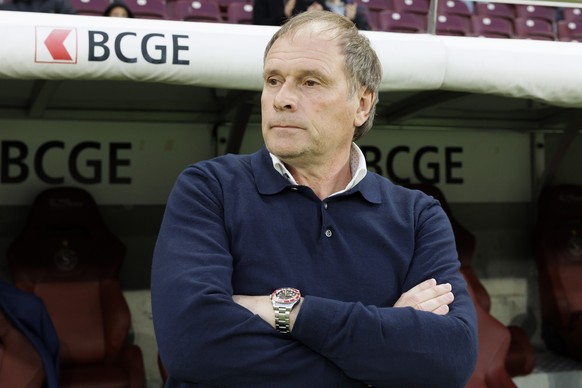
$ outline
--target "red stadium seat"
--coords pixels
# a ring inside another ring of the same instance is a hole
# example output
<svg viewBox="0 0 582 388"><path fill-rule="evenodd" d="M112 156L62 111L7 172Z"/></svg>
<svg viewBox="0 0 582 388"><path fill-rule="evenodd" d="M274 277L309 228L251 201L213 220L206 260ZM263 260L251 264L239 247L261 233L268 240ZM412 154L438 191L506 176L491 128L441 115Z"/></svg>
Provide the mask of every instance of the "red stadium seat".
<svg viewBox="0 0 582 388"><path fill-rule="evenodd" d="M436 34L439 35L464 36L470 36L471 32L470 19L466 18L462 16L456 15L450 14L452 15L438 15L436 22Z"/></svg>
<svg viewBox="0 0 582 388"><path fill-rule="evenodd" d="M472 15L472 11L468 7L467 3L461 0L444 0L438 2L437 7L437 13L445 15L455 15L462 16L468 18Z"/></svg>
<svg viewBox="0 0 582 388"><path fill-rule="evenodd" d="M511 38L514 34L512 21L505 18L481 15L473 15L471 19L472 23L472 29L474 36L490 38Z"/></svg>
<svg viewBox="0 0 582 388"><path fill-rule="evenodd" d="M135 18L158 19L167 19L166 9L166 5L165 0L125 0L127 5L133 13Z"/></svg>
<svg viewBox="0 0 582 388"><path fill-rule="evenodd" d="M556 8L552 7L532 5L526 5L516 4L515 6L516 18L538 19L542 19L547 21L553 24L556 20L557 15Z"/></svg>
<svg viewBox="0 0 582 388"><path fill-rule="evenodd" d="M467 36L471 35L472 30L471 25L471 20L472 12L467 3L461 0L442 0L437 3L437 23L436 28L439 29L439 24L443 24L444 30L441 34L437 30L437 34L446 35L463 35ZM463 25L463 31L458 30L457 26L459 23ZM448 16L454 16L452 20ZM445 19L440 17L445 15ZM439 22L438 18L442 19Z"/></svg>
<svg viewBox="0 0 582 388"><path fill-rule="evenodd" d="M418 14L422 16L426 16L429 11L429 0L392 0L392 9L397 12L402 13L406 13L404 12Z"/></svg>
<svg viewBox="0 0 582 388"><path fill-rule="evenodd" d="M380 30L379 23L379 12L386 10L392 10L391 0L360 0L359 4L366 7L368 11L368 21L370 25L373 30Z"/></svg>
<svg viewBox="0 0 582 388"><path fill-rule="evenodd" d="M582 361L582 195L582 186L574 185L558 185L544 188L538 202L538 216L535 253L537 266L542 326L542 337L548 349L559 354Z"/></svg>
<svg viewBox="0 0 582 388"><path fill-rule="evenodd" d="M555 35L553 31L553 24L550 22L544 19L517 18L514 22L515 32L513 38L542 40L555 40Z"/></svg>
<svg viewBox="0 0 582 388"><path fill-rule="evenodd" d="M235 1L228 4L227 9L227 20L229 23L240 24L252 24L253 10L253 4L239 1Z"/></svg>
<svg viewBox="0 0 582 388"><path fill-rule="evenodd" d="M37 351L27 338L15 328L13 324L9 321L0 309L0 387L15 387L42 388L45 384L45 375L41 359Z"/></svg>
<svg viewBox="0 0 582 388"><path fill-rule="evenodd" d="M79 15L99 16L103 16L104 12L109 5L109 0L71 0L71 4L76 10Z"/></svg>
<svg viewBox="0 0 582 388"><path fill-rule="evenodd" d="M582 21L582 8L571 8L567 7L569 8L563 8L563 20L570 21Z"/></svg>
<svg viewBox="0 0 582 388"><path fill-rule="evenodd" d="M481 306L477 303L475 303L478 325L478 334L479 352L476 367L465 388L516 388L515 384L512 380L505 366L505 359L509 350L511 338L509 330L500 322L492 316ZM471 295L475 300L471 286L469 284L468 288Z"/></svg>
<svg viewBox="0 0 582 388"><path fill-rule="evenodd" d="M579 21L572 21L562 20L558 21L557 26L558 39L561 41L582 42L582 19Z"/></svg>
<svg viewBox="0 0 582 388"><path fill-rule="evenodd" d="M202 22L221 23L223 20L219 5L215 0L178 0L171 3L172 10L171 14L173 19L187 21Z"/></svg>
<svg viewBox="0 0 582 388"><path fill-rule="evenodd" d="M507 20L512 21L515 17L515 8L513 4L499 3L495 3L475 2L474 8L475 6L474 14L476 15L509 19Z"/></svg>
<svg viewBox="0 0 582 388"><path fill-rule="evenodd" d="M420 19L417 14L402 12L404 13L388 10L380 12L379 17L379 25L380 31L393 32L413 33L426 32L426 22Z"/></svg>
<svg viewBox="0 0 582 388"><path fill-rule="evenodd" d="M125 246L103 223L96 204L91 195L83 189L68 187L59 187L45 190L35 198L26 226L8 248L7 259L16 286L41 298L47 309L60 341L60 379L62 388L77 387L145 387L145 374L141 349L128 341L131 322L131 316L118 276L125 253Z"/></svg>

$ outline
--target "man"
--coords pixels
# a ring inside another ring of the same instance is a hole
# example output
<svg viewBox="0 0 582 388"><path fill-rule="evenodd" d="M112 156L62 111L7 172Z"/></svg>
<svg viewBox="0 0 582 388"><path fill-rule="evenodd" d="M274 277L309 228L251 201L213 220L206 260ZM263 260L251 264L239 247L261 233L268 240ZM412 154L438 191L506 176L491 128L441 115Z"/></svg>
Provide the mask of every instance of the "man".
<svg viewBox="0 0 582 388"><path fill-rule="evenodd" d="M161 359L171 375L166 387L447 387L463 387L473 371L477 355L477 327L474 308L461 275L451 228L444 211L432 197L394 185L385 178L366 171L363 154L353 142L371 127L381 76L380 62L368 41L347 18L325 11L312 11L293 17L273 37L265 50L262 104L262 131L266 146L253 155L228 155L188 167L179 178L169 198L154 255L152 274L152 299L155 328Z"/></svg>

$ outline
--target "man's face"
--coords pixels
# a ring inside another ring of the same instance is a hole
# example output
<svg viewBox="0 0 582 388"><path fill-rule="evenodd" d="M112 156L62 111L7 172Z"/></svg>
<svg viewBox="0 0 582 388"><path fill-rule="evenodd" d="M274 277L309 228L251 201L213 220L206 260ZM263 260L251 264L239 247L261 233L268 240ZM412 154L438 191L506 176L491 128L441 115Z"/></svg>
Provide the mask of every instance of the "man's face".
<svg viewBox="0 0 582 388"><path fill-rule="evenodd" d="M355 127L361 124L365 121L358 112L360 103L359 92L351 96L344 65L345 57L341 52L337 40L331 40L329 33L308 29L298 33L290 39L285 37L278 39L266 56L264 68L264 84L261 101L262 109L262 131L265 142L269 151L287 163L297 166L324 161L339 152L349 152Z"/></svg>

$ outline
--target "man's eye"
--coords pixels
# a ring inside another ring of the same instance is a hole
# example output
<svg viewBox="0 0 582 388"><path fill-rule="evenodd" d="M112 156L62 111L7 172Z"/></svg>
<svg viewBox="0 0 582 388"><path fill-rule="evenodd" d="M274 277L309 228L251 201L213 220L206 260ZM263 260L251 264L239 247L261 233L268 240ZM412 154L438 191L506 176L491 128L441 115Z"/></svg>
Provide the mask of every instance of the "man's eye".
<svg viewBox="0 0 582 388"><path fill-rule="evenodd" d="M304 82L306 83L305 84L308 86L316 86L318 83L314 80L308 80Z"/></svg>
<svg viewBox="0 0 582 388"><path fill-rule="evenodd" d="M279 82L278 80L273 78L269 78L268 80L267 78L267 83L272 86L274 86L278 84Z"/></svg>

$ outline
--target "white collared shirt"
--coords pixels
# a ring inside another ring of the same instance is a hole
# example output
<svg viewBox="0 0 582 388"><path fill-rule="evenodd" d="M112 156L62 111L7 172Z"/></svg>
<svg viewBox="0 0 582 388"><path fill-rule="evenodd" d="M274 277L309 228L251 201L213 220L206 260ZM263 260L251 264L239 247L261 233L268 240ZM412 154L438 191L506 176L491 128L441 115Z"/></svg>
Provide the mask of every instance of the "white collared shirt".
<svg viewBox="0 0 582 388"><path fill-rule="evenodd" d="M352 178L344 189L330 195L333 196L344 192L353 188L366 176L367 172L365 157L363 153L355 143L352 143L350 155L350 167L352 175ZM276 156L270 153L273 163L274 168L293 185L299 185L281 160Z"/></svg>

